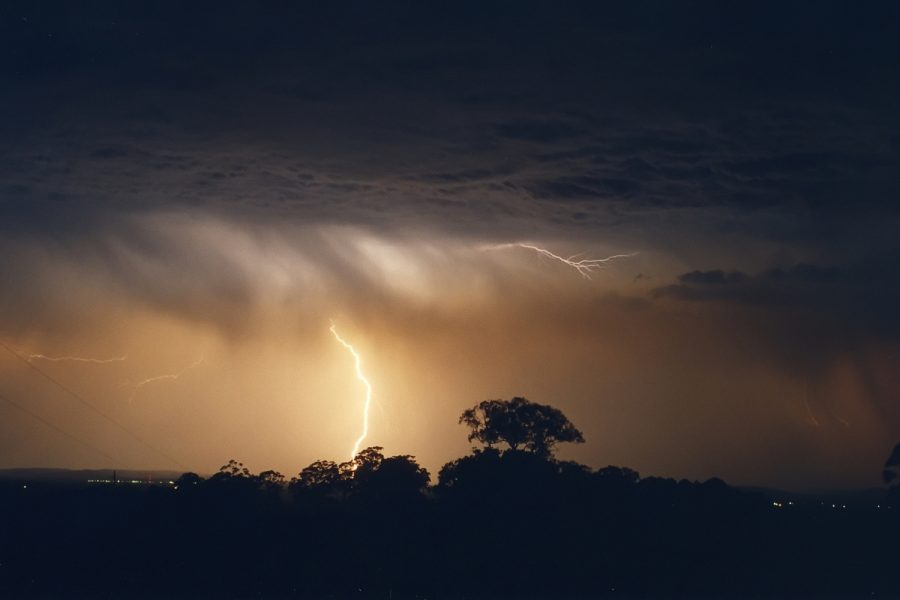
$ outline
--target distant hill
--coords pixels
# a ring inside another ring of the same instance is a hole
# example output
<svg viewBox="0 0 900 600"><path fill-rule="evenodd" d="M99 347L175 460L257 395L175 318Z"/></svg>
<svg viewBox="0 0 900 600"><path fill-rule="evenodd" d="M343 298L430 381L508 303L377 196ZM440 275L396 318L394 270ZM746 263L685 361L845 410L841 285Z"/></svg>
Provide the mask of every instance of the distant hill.
<svg viewBox="0 0 900 600"><path fill-rule="evenodd" d="M113 469L90 469L78 470L51 468L15 468L13 469L0 469L0 481L49 482L83 483L89 480L108 480L112 478ZM116 475L119 480L136 480L154 482L176 480L183 472L167 470L116 470Z"/></svg>

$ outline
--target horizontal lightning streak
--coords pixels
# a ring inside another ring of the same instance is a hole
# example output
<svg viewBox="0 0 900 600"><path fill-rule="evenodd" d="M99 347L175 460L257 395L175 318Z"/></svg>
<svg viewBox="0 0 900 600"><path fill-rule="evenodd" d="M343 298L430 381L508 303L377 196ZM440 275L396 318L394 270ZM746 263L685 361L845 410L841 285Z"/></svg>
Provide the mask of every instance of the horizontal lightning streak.
<svg viewBox="0 0 900 600"><path fill-rule="evenodd" d="M133 389L129 398L129 402L133 400L138 391L143 387L154 382L165 380L177 380L189 371L195 368L204 362L205 357L201 356L200 358L186 367L176 373L164 374L151 377L145 379L133 384Z"/></svg>
<svg viewBox="0 0 900 600"><path fill-rule="evenodd" d="M126 360L127 356L116 357L104 359L75 356L50 356L36 353L26 355L29 361L38 360L42 360L52 362L62 362L66 361L77 362L101 364L106 364L116 362L121 362Z"/></svg>

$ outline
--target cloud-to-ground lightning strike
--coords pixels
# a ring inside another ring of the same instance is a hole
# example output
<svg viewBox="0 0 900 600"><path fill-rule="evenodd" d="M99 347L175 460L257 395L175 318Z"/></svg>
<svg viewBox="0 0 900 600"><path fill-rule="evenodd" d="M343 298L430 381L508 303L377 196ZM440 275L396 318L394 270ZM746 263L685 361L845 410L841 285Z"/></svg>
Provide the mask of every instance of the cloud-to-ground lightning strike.
<svg viewBox="0 0 900 600"><path fill-rule="evenodd" d="M534 251L540 255L560 262L576 270L584 279L591 279L591 274L604 268L606 264L617 259L635 256L635 253L619 254L609 256L602 258L579 258L582 254L578 254L567 257L560 256L544 248L532 244L522 243L514 243L502 244L490 247L494 249L517 248L522 248Z"/></svg>
<svg viewBox="0 0 900 600"><path fill-rule="evenodd" d="M205 358L203 355L200 358L176 373L164 374L150 377L133 384L132 394L129 397L129 403L133 400L139 389L153 382L165 380L177 380L189 371L197 367L204 362Z"/></svg>
<svg viewBox="0 0 900 600"><path fill-rule="evenodd" d="M335 324L332 322L330 328L331 332L337 341L347 349L352 354L355 364L355 371L357 379L364 384L366 390L363 414L363 429L361 434L354 444L351 456L351 460L356 457L362 443L368 435L369 423L369 415L372 398L372 386L363 373L361 363L361 358L354 348L337 333Z"/></svg>
<svg viewBox="0 0 900 600"><path fill-rule="evenodd" d="M52 362L76 362L100 364L105 364L117 362L122 362L126 360L128 356L115 357L104 359L67 355L68 356L50 356L38 353L26 354L27 361L42 360Z"/></svg>

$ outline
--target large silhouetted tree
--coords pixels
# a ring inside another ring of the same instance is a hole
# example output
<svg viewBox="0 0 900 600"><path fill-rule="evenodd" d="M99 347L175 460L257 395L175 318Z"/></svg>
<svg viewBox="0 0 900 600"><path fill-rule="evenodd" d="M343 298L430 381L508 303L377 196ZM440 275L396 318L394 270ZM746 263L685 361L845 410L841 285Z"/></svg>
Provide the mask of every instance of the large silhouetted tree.
<svg viewBox="0 0 900 600"><path fill-rule="evenodd" d="M464 411L458 421L471 429L468 440L477 441L490 448L499 443L505 443L513 450L524 449L546 457L551 457L555 446L558 442L584 443L584 439L582 434L561 411L548 405L533 403L522 397L515 397L510 400L485 400Z"/></svg>

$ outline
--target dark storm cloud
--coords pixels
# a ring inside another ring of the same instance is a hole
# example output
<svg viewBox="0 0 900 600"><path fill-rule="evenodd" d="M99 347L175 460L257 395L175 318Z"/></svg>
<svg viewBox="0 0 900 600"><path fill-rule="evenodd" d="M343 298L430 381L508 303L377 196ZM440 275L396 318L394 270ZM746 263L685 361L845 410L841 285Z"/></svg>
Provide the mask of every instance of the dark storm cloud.
<svg viewBox="0 0 900 600"><path fill-rule="evenodd" d="M881 331L896 332L900 323L895 307L900 300L900 283L897 278L900 267L900 251L894 251L845 266L825 266L813 264L800 264L785 268L773 268L753 276L739 271L727 272L720 270L688 272L680 276L677 284L657 288L654 292L655 297L667 297L691 301L722 301L755 306L784 307L804 307L810 310L832 310L843 318L860 318L872 323Z"/></svg>
<svg viewBox="0 0 900 600"><path fill-rule="evenodd" d="M683 284L699 284L703 285L716 284L737 283L746 279L746 274L739 272L734 272L726 273L721 270L703 271L695 271L679 276L679 281Z"/></svg>
<svg viewBox="0 0 900 600"><path fill-rule="evenodd" d="M99 273L161 306L177 308L179 293L189 297L185 314L201 315L204 297L222 318L253 296L254 278L210 250L197 260L211 276L172 291L157 289L151 271L125 263L103 241L127 238L130 255L147 256L150 263L179 264L179 256L198 258L196 249L159 231L133 231L133 218L176 212L252 226L348 223L388 234L423 226L434 234L498 241L535 238L606 240L625 250L664 254L698 271L724 265L722 287L737 297L773 303L794 293L799 303L818 290L782 291L766 276L733 275L736 270L808 260L854 260L890 245L899 215L895 198L899 192L895 79L889 76L898 45L874 14L854 15L863 22L849 31L833 25L837 6L823 5L815 15L797 5L779 7L779 22L768 22L765 9L747 8L739 19L708 2L686 11L663 5L632 6L466 5L435 13L422 7L289 7L268 13L237 4L207 8L138 3L125 6L97 3L82 9L13 7L6 22L4 111L0 119L0 228L9 240L65 248L97 263ZM711 296L701 282L720 275L699 271L657 294L688 299ZM748 261L722 243L729 236L746 236L758 244L762 260ZM850 302L849 290L872 287L850 279L832 283L831 295ZM4 280L21 284L21 272L5 267Z"/></svg>
<svg viewBox="0 0 900 600"><path fill-rule="evenodd" d="M583 129L572 124L564 122L544 121L531 121L515 121L496 125L496 130L501 137L543 144L555 142L583 134Z"/></svg>
<svg viewBox="0 0 900 600"><path fill-rule="evenodd" d="M868 382L868 393L880 410L893 404L895 392L889 387L875 385L874 367L868 362L873 351L895 354L900 345L900 282L896 276L900 271L900 251L895 250L844 265L799 264L789 267L769 269L754 275L736 271L693 271L680 276L677 283L656 288L651 295L658 300L671 300L700 306L705 313L730 315L721 325L722 334L736 343L745 344L752 339L759 345L759 360L800 378L820 378L841 361L854 363L862 379ZM894 363L888 370L897 369Z"/></svg>
<svg viewBox="0 0 900 600"><path fill-rule="evenodd" d="M765 207L826 206L819 222L830 222L847 198L893 212L898 155L893 143L899 121L888 108L897 90L889 73L898 46L881 25L892 14L852 14L854 29L836 27L842 6L825 3L812 14L799 4L779 5L778 20L769 19L771 7L748 7L737 16L705 2L684 11L662 3L632 6L469 5L437 10L409 6L333 8L299 5L265 14L238 4L215 7L97 3L84 8L41 11L24 4L9 11L5 74L20 90L6 96L11 106L3 125L19 137L9 139L0 173L14 185L29 186L29 174L50 190L35 190L31 203L44 202L57 187L126 209L132 204L250 204L262 208L287 207L315 218L323 205L344 202L343 217L407 211L441 220L451 210L476 223L493 207L557 222L556 200L578 205L567 223L583 227L604 223L594 213L644 214L648 207L683 209L713 206L736 213ZM41 170L21 150L37 150L48 159ZM462 194L473 200L462 207L445 199ZM531 198L533 210L519 211L523 195Z"/></svg>
<svg viewBox="0 0 900 600"><path fill-rule="evenodd" d="M177 6L164 3L98 4L79 7L21 4L5 12L4 60L0 154L0 227L10 235L98 235L127 215L188 208L256 222L347 222L383 229L423 225L452 233L513 239L537 235L612 239L630 249L665 252L700 270L715 266L696 259L718 253L720 241L696 241L738 235L772 245L791 259L858 257L889 241L900 214L894 199L899 192L895 67L900 45L887 26L897 9L851 10L839 3L821 3L814 12L801 4L755 4L730 12L709 1L686 8L651 2L638 5L463 4L451 7L345 5L332 7L298 4L264 12L239 4Z"/></svg>

